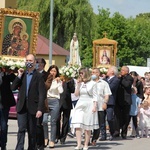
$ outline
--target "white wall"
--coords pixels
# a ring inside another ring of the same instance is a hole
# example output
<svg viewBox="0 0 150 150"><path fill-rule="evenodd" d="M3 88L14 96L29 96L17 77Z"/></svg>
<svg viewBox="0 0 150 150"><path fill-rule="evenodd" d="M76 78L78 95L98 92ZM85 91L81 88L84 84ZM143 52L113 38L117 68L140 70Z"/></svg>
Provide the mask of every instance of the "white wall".
<svg viewBox="0 0 150 150"><path fill-rule="evenodd" d="M146 72L150 72L150 67L136 66L128 66L129 68L130 73L132 71L136 71L139 75L144 77L144 73Z"/></svg>
<svg viewBox="0 0 150 150"><path fill-rule="evenodd" d="M0 0L0 8L5 8L5 0Z"/></svg>
<svg viewBox="0 0 150 150"><path fill-rule="evenodd" d="M16 8L15 9L17 8L16 1L18 0L0 0L0 8L14 8L12 9Z"/></svg>

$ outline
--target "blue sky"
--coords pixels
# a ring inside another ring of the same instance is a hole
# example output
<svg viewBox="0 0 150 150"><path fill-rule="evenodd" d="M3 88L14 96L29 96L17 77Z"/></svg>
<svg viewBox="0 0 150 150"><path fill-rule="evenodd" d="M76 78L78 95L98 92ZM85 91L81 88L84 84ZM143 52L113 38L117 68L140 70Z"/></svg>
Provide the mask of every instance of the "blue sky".
<svg viewBox="0 0 150 150"><path fill-rule="evenodd" d="M105 8L103 9L109 8L109 10L111 13L112 15L115 12L119 12L121 14L125 17L127 18L131 16L134 17L140 13L145 13L150 12L150 0L90 0L90 2L92 6L95 13L98 13L98 6L100 6L100 8Z"/></svg>

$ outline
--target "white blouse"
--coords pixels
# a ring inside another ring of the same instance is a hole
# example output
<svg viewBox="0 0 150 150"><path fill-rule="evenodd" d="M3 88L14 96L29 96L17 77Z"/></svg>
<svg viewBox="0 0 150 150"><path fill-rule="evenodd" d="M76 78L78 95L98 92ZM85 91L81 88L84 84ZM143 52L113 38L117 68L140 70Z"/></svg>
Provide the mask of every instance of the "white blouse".
<svg viewBox="0 0 150 150"><path fill-rule="evenodd" d="M60 98L60 94L63 92L62 81L59 81L58 83L58 81L54 79L52 82L50 89L48 89L47 93L47 97L48 99L53 98L61 99Z"/></svg>

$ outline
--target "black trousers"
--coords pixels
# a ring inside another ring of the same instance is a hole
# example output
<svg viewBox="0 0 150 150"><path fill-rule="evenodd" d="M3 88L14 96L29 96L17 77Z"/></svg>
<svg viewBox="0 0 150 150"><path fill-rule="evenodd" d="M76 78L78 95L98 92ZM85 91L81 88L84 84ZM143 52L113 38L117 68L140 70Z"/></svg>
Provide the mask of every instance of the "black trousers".
<svg viewBox="0 0 150 150"><path fill-rule="evenodd" d="M17 116L18 126L17 141L16 149L14 150L22 150L24 149L25 135L27 129L28 135L28 150L36 150L36 126L37 120L35 116L36 115L33 115L28 112L23 112L25 113L18 113Z"/></svg>
<svg viewBox="0 0 150 150"><path fill-rule="evenodd" d="M36 140L37 148L41 150L44 150L44 132L42 123L43 121L43 114L41 117L37 119L36 133L36 138L37 136Z"/></svg>
<svg viewBox="0 0 150 150"><path fill-rule="evenodd" d="M0 111L0 146L2 150L5 149L7 142L8 127L8 120L9 112L10 108L9 107L7 108L1 108Z"/></svg>
<svg viewBox="0 0 150 150"><path fill-rule="evenodd" d="M136 132L136 136L139 136L139 131L137 123L137 115L135 116L129 116L129 121L130 123L132 117L133 124Z"/></svg>
<svg viewBox="0 0 150 150"><path fill-rule="evenodd" d="M125 105L119 106L121 105L115 105L115 133L120 133L120 129L122 129L121 134L121 136L126 136L127 134L128 127L130 118L129 114L130 110L130 105Z"/></svg>
<svg viewBox="0 0 150 150"><path fill-rule="evenodd" d="M68 109L60 108L60 112L58 121L57 122L57 130L56 137L58 140L59 138L61 142L65 142L67 135L69 131L69 125L70 115L71 109ZM62 118L62 127L60 126L61 120ZM61 113L63 115L61 119Z"/></svg>
<svg viewBox="0 0 150 150"><path fill-rule="evenodd" d="M100 132L101 131L102 138L106 138L106 127L105 116L105 112L103 111L98 111L98 117L99 127L101 128L95 129L94 129L93 133L92 142L97 140L99 138Z"/></svg>

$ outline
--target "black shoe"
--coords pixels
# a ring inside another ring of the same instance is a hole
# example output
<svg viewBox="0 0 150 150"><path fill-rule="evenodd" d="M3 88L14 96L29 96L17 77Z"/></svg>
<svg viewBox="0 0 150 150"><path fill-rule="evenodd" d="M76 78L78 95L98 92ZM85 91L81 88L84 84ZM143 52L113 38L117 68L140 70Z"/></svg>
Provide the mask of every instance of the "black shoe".
<svg viewBox="0 0 150 150"><path fill-rule="evenodd" d="M89 144L92 146L96 146L96 140L94 140Z"/></svg>
<svg viewBox="0 0 150 150"><path fill-rule="evenodd" d="M47 147L49 144L49 140L48 138L47 143L45 143L44 147Z"/></svg>
<svg viewBox="0 0 150 150"><path fill-rule="evenodd" d="M119 137L120 135L120 133L116 132L113 134L113 137Z"/></svg>
<svg viewBox="0 0 150 150"><path fill-rule="evenodd" d="M126 139L127 138L125 133L121 133L121 135L122 139Z"/></svg>
<svg viewBox="0 0 150 150"><path fill-rule="evenodd" d="M60 141L60 145L61 143L62 145L65 144L65 141Z"/></svg>
<svg viewBox="0 0 150 150"><path fill-rule="evenodd" d="M137 136L133 135L130 135L130 137L135 138Z"/></svg>
<svg viewBox="0 0 150 150"><path fill-rule="evenodd" d="M74 137L73 133L69 132L68 133L67 135L72 138L74 138Z"/></svg>
<svg viewBox="0 0 150 150"><path fill-rule="evenodd" d="M123 134L121 135L122 139L126 139L127 138L125 134Z"/></svg>
<svg viewBox="0 0 150 150"><path fill-rule="evenodd" d="M44 146L43 145L41 146L38 145L36 150L44 150Z"/></svg>
<svg viewBox="0 0 150 150"><path fill-rule="evenodd" d="M100 141L105 141L106 139L107 138L103 137L98 140Z"/></svg>
<svg viewBox="0 0 150 150"><path fill-rule="evenodd" d="M113 136L110 135L109 140L112 141L113 140Z"/></svg>
<svg viewBox="0 0 150 150"><path fill-rule="evenodd" d="M122 136L122 139L127 139L127 137L126 136Z"/></svg>
<svg viewBox="0 0 150 150"><path fill-rule="evenodd" d="M58 143L58 139L56 139L55 142L56 145Z"/></svg>

